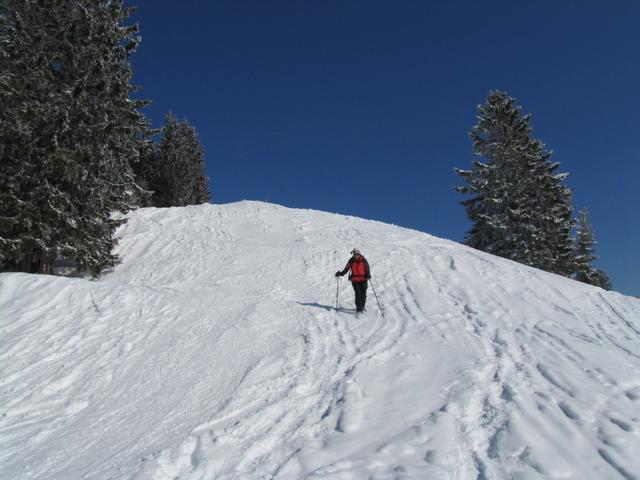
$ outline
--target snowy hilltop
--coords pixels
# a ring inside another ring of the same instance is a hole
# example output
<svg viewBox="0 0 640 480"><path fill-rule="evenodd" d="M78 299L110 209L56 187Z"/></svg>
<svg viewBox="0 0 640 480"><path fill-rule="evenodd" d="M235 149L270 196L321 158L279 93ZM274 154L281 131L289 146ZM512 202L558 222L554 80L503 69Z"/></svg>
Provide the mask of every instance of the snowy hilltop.
<svg viewBox="0 0 640 480"><path fill-rule="evenodd" d="M115 479L138 480L272 479L640 479L640 301L528 267L416 231L357 218L255 202L136 210L118 233L121 264L97 281L28 274L0 274L0 479ZM340 310L335 309L337 281L333 274L344 267L352 247L358 247L371 264L372 282L384 311L383 317L369 288L366 313L352 315L353 291L344 277L340 283Z"/></svg>

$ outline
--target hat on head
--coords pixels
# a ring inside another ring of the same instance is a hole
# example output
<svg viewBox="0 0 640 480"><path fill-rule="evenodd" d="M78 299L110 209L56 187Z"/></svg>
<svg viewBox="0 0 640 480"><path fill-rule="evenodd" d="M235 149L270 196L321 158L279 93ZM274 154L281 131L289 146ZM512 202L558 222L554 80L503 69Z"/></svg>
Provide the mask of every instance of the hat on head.
<svg viewBox="0 0 640 480"><path fill-rule="evenodd" d="M351 251L351 254L360 254L360 253L359 249L355 248Z"/></svg>

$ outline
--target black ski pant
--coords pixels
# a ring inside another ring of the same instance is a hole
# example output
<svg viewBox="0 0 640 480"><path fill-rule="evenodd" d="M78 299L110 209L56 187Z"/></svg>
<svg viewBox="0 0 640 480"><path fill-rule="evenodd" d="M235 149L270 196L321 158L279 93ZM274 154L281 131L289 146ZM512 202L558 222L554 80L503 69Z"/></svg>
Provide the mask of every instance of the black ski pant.
<svg viewBox="0 0 640 480"><path fill-rule="evenodd" d="M352 281L352 285L354 289L355 295L356 311L362 311L365 309L366 297L366 293L368 285L368 281Z"/></svg>

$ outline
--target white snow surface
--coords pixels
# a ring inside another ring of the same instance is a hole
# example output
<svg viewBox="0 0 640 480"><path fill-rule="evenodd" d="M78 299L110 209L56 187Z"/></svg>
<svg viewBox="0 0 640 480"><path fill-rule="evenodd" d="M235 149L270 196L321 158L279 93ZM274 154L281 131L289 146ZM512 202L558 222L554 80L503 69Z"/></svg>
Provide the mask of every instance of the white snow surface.
<svg viewBox="0 0 640 480"><path fill-rule="evenodd" d="M255 202L134 211L119 232L122 263L97 281L25 274L0 274L0 479L115 479L140 480L269 479L640 479L640 300L582 284L412 230L351 217ZM335 310L337 282L333 274L344 267L352 247L359 247L372 266L372 283L384 310L384 318L369 287L366 313L353 315L353 292L345 276L339 284L341 310Z"/></svg>

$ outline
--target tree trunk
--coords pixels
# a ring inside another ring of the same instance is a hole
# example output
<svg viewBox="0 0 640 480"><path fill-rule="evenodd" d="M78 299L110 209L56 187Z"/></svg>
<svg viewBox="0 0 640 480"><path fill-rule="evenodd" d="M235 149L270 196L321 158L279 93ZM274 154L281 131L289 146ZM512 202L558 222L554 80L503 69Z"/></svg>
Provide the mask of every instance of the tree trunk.
<svg viewBox="0 0 640 480"><path fill-rule="evenodd" d="M52 274L52 264L51 260L48 255L43 253L40 256L39 262L38 273L45 274Z"/></svg>

